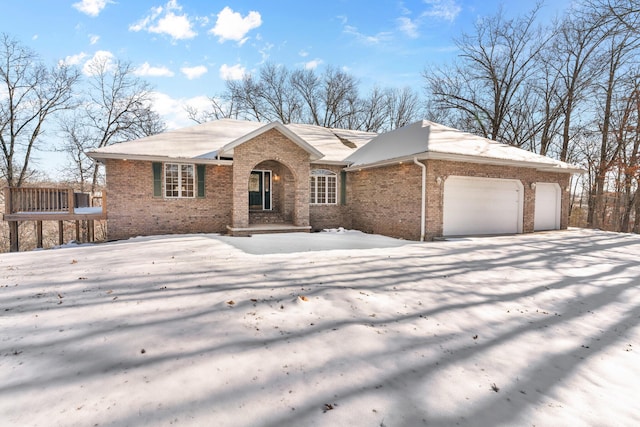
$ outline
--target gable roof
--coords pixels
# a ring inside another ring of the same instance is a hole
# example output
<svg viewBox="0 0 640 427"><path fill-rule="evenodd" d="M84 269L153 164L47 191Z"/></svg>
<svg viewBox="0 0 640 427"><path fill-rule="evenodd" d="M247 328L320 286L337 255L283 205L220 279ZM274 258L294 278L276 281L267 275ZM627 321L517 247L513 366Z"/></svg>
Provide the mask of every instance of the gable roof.
<svg viewBox="0 0 640 427"><path fill-rule="evenodd" d="M367 132L324 128L319 126L294 124L284 125L275 121L268 124L250 121L230 119L222 119L165 132L131 141L115 144L94 150L88 154L97 161L110 158L121 159L160 161L169 159L207 163L212 162L220 162L219 158L233 158L233 148L271 129L276 129L309 153L311 160L346 165L344 159L378 134Z"/></svg>
<svg viewBox="0 0 640 427"><path fill-rule="evenodd" d="M234 148L268 131L272 129L276 129L304 150L308 152L312 161L317 160L323 157L323 153L318 150L295 133L280 123L278 122L272 122L243 135L214 151L198 156L198 158L206 158L233 157L233 152Z"/></svg>
<svg viewBox="0 0 640 427"><path fill-rule="evenodd" d="M409 160L415 157L422 160L432 159L535 168L539 170L569 173L583 173L582 169L560 161L515 147L425 120L382 134L350 130L326 128L312 125L298 124L265 123L230 119L221 119L97 149L87 154L97 160L112 159L122 159L156 161L188 161L198 163L216 163L231 164L235 147L271 129L276 129L308 153L312 162L342 165L349 170L381 166Z"/></svg>
<svg viewBox="0 0 640 427"><path fill-rule="evenodd" d="M569 173L583 173L583 170L567 163L544 156L522 149L428 121L424 120L380 135L345 159L351 165L349 170L379 166L395 163L413 158L447 160L512 166L533 167L539 170Z"/></svg>

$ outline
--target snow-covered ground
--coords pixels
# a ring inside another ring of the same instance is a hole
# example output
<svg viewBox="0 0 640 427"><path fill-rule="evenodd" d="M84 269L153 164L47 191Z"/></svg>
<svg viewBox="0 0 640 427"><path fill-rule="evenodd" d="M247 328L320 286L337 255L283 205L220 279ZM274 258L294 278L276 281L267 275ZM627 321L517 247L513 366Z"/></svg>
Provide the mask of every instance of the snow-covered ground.
<svg viewBox="0 0 640 427"><path fill-rule="evenodd" d="M558 232L425 243L408 242L354 232L268 235L240 238L205 235L145 237L120 242L0 256L0 425L5 426L388 426L640 426L640 236L580 230Z"/></svg>

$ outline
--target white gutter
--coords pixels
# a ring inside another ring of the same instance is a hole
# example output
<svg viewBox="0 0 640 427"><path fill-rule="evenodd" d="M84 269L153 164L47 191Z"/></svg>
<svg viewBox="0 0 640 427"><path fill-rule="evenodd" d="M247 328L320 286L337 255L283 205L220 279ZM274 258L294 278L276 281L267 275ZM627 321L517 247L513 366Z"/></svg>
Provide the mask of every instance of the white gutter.
<svg viewBox="0 0 640 427"><path fill-rule="evenodd" d="M413 158L414 163L422 168L422 175L421 198L421 228L420 241L423 242L425 237L426 212L426 208L425 204L426 200L426 165L418 161L417 157Z"/></svg>
<svg viewBox="0 0 640 427"><path fill-rule="evenodd" d="M508 166L530 168L545 172L566 173L572 174L579 173L586 173L584 169L574 167L568 163L566 167L551 163L547 164L533 161L515 160L503 159L479 156L432 152L416 154L414 154L371 163L356 165L353 164L345 169L345 171L354 171L391 165L399 163L403 161L411 161L412 158L416 157L421 160L444 160L469 163L486 164L500 166Z"/></svg>
<svg viewBox="0 0 640 427"><path fill-rule="evenodd" d="M174 157L155 155L148 155L132 154L130 155L118 153L110 153L88 152L87 155L97 161L104 161L105 159L130 160L166 162L193 164L233 165L233 160L226 160L210 159L195 157Z"/></svg>

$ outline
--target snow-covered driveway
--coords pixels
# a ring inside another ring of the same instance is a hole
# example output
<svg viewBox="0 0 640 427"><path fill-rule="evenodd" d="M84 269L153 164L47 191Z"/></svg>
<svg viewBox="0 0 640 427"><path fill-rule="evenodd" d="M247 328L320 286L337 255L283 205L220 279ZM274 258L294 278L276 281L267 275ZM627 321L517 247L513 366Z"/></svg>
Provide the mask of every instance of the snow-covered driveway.
<svg viewBox="0 0 640 427"><path fill-rule="evenodd" d="M353 232L257 236L236 240L214 235L163 236L47 251L0 255L0 426L168 426L501 426L640 426L640 236L571 229L559 232L426 243L406 242Z"/></svg>

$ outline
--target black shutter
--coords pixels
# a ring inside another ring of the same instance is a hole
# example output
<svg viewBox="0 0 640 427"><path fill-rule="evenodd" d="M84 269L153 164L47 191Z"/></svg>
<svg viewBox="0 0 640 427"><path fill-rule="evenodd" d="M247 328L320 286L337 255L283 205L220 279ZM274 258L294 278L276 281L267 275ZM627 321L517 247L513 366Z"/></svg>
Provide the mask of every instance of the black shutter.
<svg viewBox="0 0 640 427"><path fill-rule="evenodd" d="M153 176L153 193L154 197L162 197L162 163L156 162L152 162Z"/></svg>
<svg viewBox="0 0 640 427"><path fill-rule="evenodd" d="M205 196L205 175L206 165L201 164L197 164L197 197L202 198L206 197Z"/></svg>

